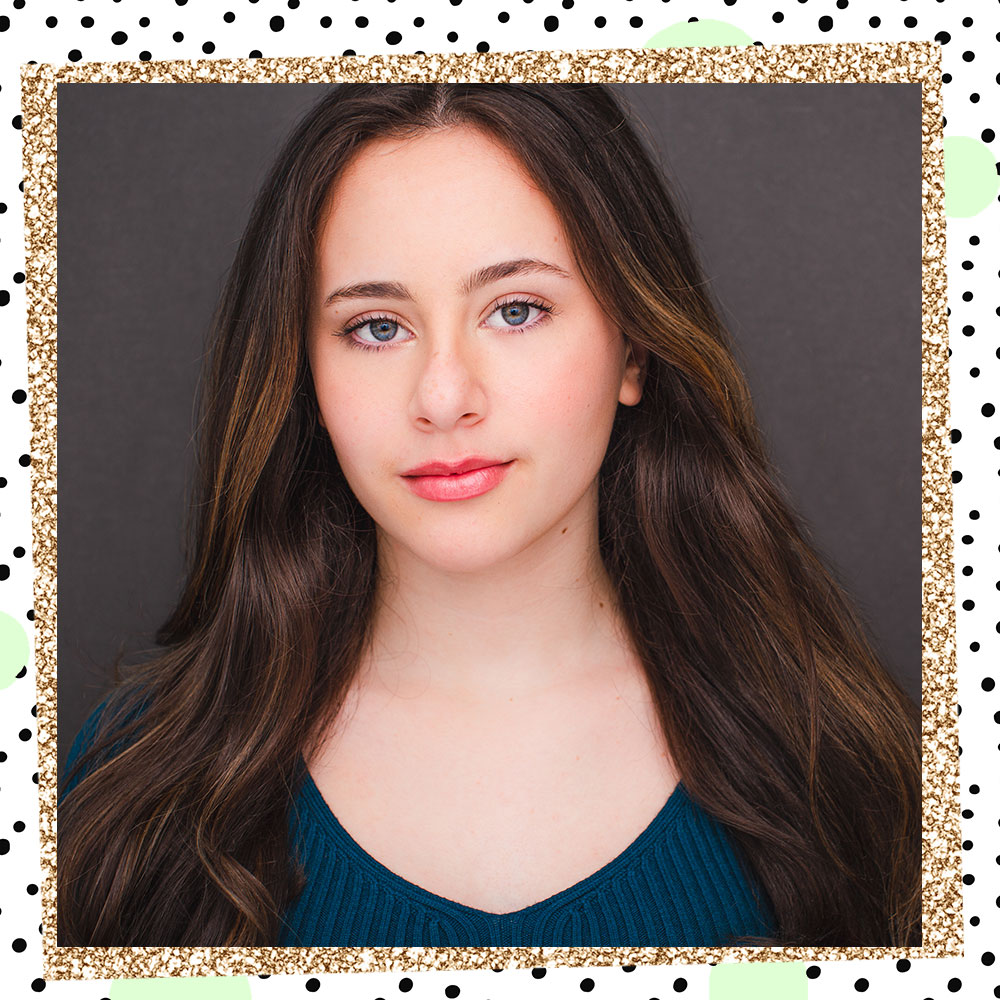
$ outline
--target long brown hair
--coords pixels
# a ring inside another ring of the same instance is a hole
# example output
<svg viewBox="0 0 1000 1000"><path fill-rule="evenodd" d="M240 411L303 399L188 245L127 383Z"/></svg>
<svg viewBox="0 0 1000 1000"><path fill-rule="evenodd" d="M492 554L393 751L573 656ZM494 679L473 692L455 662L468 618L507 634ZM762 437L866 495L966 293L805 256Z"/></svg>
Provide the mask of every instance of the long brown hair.
<svg viewBox="0 0 1000 1000"><path fill-rule="evenodd" d="M377 573L374 524L349 490L321 424L305 352L306 311L320 214L328 191L352 156L369 140L462 124L481 129L513 151L561 216L582 273L604 309L648 355L643 397L636 407L619 407L600 479L600 546L682 780L695 801L727 827L770 899L777 919L776 942L821 945L916 944L920 938L920 751L916 709L880 664L850 603L812 550L766 456L744 380L709 294L687 230L661 175L609 91L598 85L361 85L334 88L296 125L256 202L213 322L213 343L200 394L199 478L189 541L187 581L174 611L157 636L163 655L133 668L109 699L100 735L70 778L84 774L59 807L59 938L62 945L243 945L276 943L280 917L302 884L289 858L287 815L300 762L335 717L368 640Z"/></svg>

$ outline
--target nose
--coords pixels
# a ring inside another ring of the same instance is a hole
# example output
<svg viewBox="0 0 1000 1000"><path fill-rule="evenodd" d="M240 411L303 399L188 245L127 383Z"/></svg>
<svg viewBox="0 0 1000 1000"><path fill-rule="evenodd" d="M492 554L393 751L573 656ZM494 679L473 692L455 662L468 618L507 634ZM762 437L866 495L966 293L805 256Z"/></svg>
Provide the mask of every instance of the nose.
<svg viewBox="0 0 1000 1000"><path fill-rule="evenodd" d="M457 336L439 340L431 346L418 371L410 406L410 415L416 425L423 430L449 430L458 426L472 426L486 416L486 396L481 362L476 355L475 347Z"/></svg>

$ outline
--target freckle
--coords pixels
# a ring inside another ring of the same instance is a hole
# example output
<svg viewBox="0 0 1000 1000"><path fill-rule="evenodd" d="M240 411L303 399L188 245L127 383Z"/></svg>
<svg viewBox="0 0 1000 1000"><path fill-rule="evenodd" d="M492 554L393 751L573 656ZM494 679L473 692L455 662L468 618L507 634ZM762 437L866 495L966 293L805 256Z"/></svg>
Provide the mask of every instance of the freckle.
<svg viewBox="0 0 1000 1000"><path fill-rule="evenodd" d="M564 526L561 533L566 533L566 531L569 530L565 527Z"/></svg>
<svg viewBox="0 0 1000 1000"><path fill-rule="evenodd" d="M598 603L602 609L604 606L604 602L602 601Z"/></svg>

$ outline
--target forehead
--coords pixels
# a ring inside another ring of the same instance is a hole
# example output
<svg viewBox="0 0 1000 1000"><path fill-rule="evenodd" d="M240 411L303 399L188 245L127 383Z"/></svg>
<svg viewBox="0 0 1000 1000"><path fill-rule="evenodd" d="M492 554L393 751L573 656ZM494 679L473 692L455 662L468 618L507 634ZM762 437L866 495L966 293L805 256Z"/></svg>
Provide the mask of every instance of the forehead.
<svg viewBox="0 0 1000 1000"><path fill-rule="evenodd" d="M476 265L520 256L561 256L560 263L572 261L558 213L513 154L486 134L468 127L452 127L402 139L375 140L362 147L332 187L325 206L316 249L322 270L351 264L361 268L399 262L413 265L418 257L455 258L456 266L469 267L471 257Z"/></svg>

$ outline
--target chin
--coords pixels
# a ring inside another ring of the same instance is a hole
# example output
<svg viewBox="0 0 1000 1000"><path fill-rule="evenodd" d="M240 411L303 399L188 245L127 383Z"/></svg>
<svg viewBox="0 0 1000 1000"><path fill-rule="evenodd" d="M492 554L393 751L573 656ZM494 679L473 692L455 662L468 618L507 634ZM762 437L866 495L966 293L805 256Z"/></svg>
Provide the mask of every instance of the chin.
<svg viewBox="0 0 1000 1000"><path fill-rule="evenodd" d="M398 538L413 557L428 566L442 572L458 574L475 574L488 571L506 562L520 553L529 543L523 536L517 537L499 538L497 530L488 530L485 524L467 526L468 530L454 529L428 533L418 538Z"/></svg>

